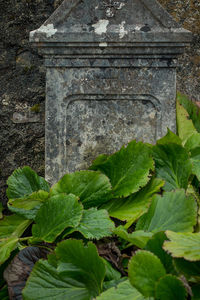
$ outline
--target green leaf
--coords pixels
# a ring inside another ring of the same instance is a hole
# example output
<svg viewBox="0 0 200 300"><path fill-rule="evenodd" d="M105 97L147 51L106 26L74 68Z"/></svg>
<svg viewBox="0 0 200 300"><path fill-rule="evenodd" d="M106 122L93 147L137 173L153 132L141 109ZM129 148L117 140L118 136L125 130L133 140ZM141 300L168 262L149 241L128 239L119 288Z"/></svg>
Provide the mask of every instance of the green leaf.
<svg viewBox="0 0 200 300"><path fill-rule="evenodd" d="M200 285L196 285L192 287L192 291L193 295L192 300L200 300Z"/></svg>
<svg viewBox="0 0 200 300"><path fill-rule="evenodd" d="M192 169L192 165L189 159L188 153L181 145L175 144L165 144L163 145L157 145L153 147L153 156L155 160L156 177L161 178L166 182L164 189L166 191L170 191L174 189L181 188L186 189L188 184L189 177L191 174Z"/></svg>
<svg viewBox="0 0 200 300"><path fill-rule="evenodd" d="M155 293L155 289L156 283L159 279L160 278L166 274L165 270L163 266L158 257L153 254L152 253L147 251L140 250L136 252L136 253L131 259L129 263L129 278L132 285L140 292L146 297L153 297Z"/></svg>
<svg viewBox="0 0 200 300"><path fill-rule="evenodd" d="M192 261L196 261L200 260L200 233L176 233L168 230L166 233L167 237L171 240L165 242L163 248L167 251L171 253L173 257L181 257L186 259L187 260Z"/></svg>
<svg viewBox="0 0 200 300"><path fill-rule="evenodd" d="M127 277L123 277L117 280L105 281L104 279L103 286L103 291L105 291L109 289L114 287L115 289L117 286L117 285L123 282L127 279Z"/></svg>
<svg viewBox="0 0 200 300"><path fill-rule="evenodd" d="M136 246L140 248L144 248L147 243L152 236L153 234L149 232L145 232L141 230L130 233L129 234L123 226L120 226L116 228L115 229L113 232L115 234L119 237L127 241L131 244Z"/></svg>
<svg viewBox="0 0 200 300"><path fill-rule="evenodd" d="M27 220L20 216L15 215L12 215L8 216L4 216L4 218L0 220L0 239L2 239L10 237L20 237L26 229L31 223L31 221Z"/></svg>
<svg viewBox="0 0 200 300"><path fill-rule="evenodd" d="M126 280L118 285L115 289L115 287L109 289L96 298L98 300L112 300L110 299L117 300L144 300L145 298L130 284L129 280Z"/></svg>
<svg viewBox="0 0 200 300"><path fill-rule="evenodd" d="M99 172L89 171L82 171L64 175L58 183L53 186L51 190L51 194L54 195L60 193L64 193L69 194L71 193L79 197L85 208L89 208L93 206L98 206L103 203L107 202L111 196L111 185L108 178L104 175Z"/></svg>
<svg viewBox="0 0 200 300"><path fill-rule="evenodd" d="M176 232L193 232L193 227L196 223L197 207L195 199L191 196L186 197L184 190L178 190L170 192L164 192L163 197L159 195L154 196L150 207L147 213L140 218L135 229L139 230L143 230L149 232L156 232L168 230L172 230Z"/></svg>
<svg viewBox="0 0 200 300"><path fill-rule="evenodd" d="M0 239L0 264L3 264L9 257L11 253L16 247L18 243L18 238L14 236L11 237L3 239Z"/></svg>
<svg viewBox="0 0 200 300"><path fill-rule="evenodd" d="M161 300L182 300L186 299L187 294L184 286L181 280L180 280L175 276L169 274L167 275L166 275L160 279L156 286L156 299Z"/></svg>
<svg viewBox="0 0 200 300"><path fill-rule="evenodd" d="M164 185L164 181L160 179L157 179L153 178L146 186L136 193L132 195L127 198L117 199L111 200L102 207L108 210L110 216L124 221L127 221L128 223L126 227L130 227L132 224L134 222L143 214L147 211L151 201L154 194L160 191L160 188Z"/></svg>
<svg viewBox="0 0 200 300"><path fill-rule="evenodd" d="M32 220L34 220L37 213L37 212L43 203L43 202L47 200L49 196L49 193L45 191L40 190L40 191L32 193L31 195L25 196L22 198L13 199L9 200L8 205L9 210L26 218Z"/></svg>
<svg viewBox="0 0 200 300"><path fill-rule="evenodd" d="M141 142L131 141L127 147L122 146L121 150L112 155L106 160L102 162L98 165L96 163L95 168L107 175L111 182L113 189L114 197L126 197L133 193L138 191L142 187L146 185L149 180L149 176L150 172L154 167L152 158L150 154L150 150L147 145Z"/></svg>
<svg viewBox="0 0 200 300"><path fill-rule="evenodd" d="M33 240L42 240L51 243L55 240L58 235L62 233L65 228L70 227L77 227L81 219L83 210L82 205L78 202L78 198L72 194L70 195L59 194L50 198L42 205L37 214L35 220L36 224L32 226Z"/></svg>
<svg viewBox="0 0 200 300"><path fill-rule="evenodd" d="M158 145L162 145L171 143L175 144L182 145L182 140L175 134L169 129L167 129L167 134L163 137L161 139L157 140L156 144Z"/></svg>
<svg viewBox="0 0 200 300"><path fill-rule="evenodd" d="M200 195L198 191L199 187L199 185L197 186L193 185L193 183L191 184L189 184L186 192L187 195L192 195L195 199L198 205L200 204Z"/></svg>
<svg viewBox="0 0 200 300"><path fill-rule="evenodd" d="M72 300L78 299L82 300L89 299L89 294L87 290L81 282L73 281L69 279L67 275L62 275L58 273L57 269L46 261L40 259L35 265L28 279L25 287L22 293L24 300L40 300L46 299L53 300L74 299Z"/></svg>
<svg viewBox="0 0 200 300"><path fill-rule="evenodd" d="M8 186L7 193L7 197L10 199L21 198L25 196L25 195L29 195L36 191L43 190L49 192L49 185L45 180L45 179L39 176L29 167L23 167L25 168L15 170L12 175L8 178L7 182Z"/></svg>
<svg viewBox="0 0 200 300"><path fill-rule="evenodd" d="M178 134L181 139L182 139L184 145L188 138L190 137L197 132L196 128L195 128L193 123L192 120L189 119L189 115L188 113L182 105L177 101L177 106L176 104L177 112L177 124Z"/></svg>
<svg viewBox="0 0 200 300"><path fill-rule="evenodd" d="M110 263L105 259L103 259L103 260L105 264L106 270L104 281L106 281L119 280L121 277L121 273L112 267Z"/></svg>
<svg viewBox="0 0 200 300"><path fill-rule="evenodd" d="M198 132L200 132L200 110L195 103L190 100L187 96L178 92L177 95L177 99L182 106L187 110L189 117L193 122L194 125Z"/></svg>
<svg viewBox="0 0 200 300"><path fill-rule="evenodd" d="M3 216L2 212L4 208L3 207L2 203L0 201L0 219L4 218L3 217Z"/></svg>
<svg viewBox="0 0 200 300"><path fill-rule="evenodd" d="M12 215L8 216L4 216L4 217L0 222L0 264L4 263L9 257L11 253L16 247L18 243L18 239L23 233L26 229L31 223L31 221L25 219L20 216L15 215Z"/></svg>
<svg viewBox="0 0 200 300"><path fill-rule="evenodd" d="M195 133L189 137L186 142L184 146L187 151L189 151L195 148L200 147L200 133Z"/></svg>
<svg viewBox="0 0 200 300"><path fill-rule="evenodd" d="M0 299L3 300L9 300L8 289L7 285L6 287L5 285L0 291Z"/></svg>
<svg viewBox="0 0 200 300"><path fill-rule="evenodd" d="M78 282L83 284L90 292L92 297L99 295L102 290L102 286L105 275L105 265L102 259L99 257L96 246L90 242L84 247L82 240L76 240L70 239L62 242L58 245L55 251L56 255L58 259L58 271L62 274L66 274L70 278Z"/></svg>
<svg viewBox="0 0 200 300"><path fill-rule="evenodd" d="M200 182L200 147L196 148L195 148L191 150L191 155L189 156L191 156L190 160L192 163L192 173L197 176L197 177Z"/></svg>
<svg viewBox="0 0 200 300"><path fill-rule="evenodd" d="M105 273L105 266L103 260L98 255L95 245L91 243L84 247L83 242L78 240L73 240L69 239L60 243L55 250L58 261L58 269L47 261L40 260L36 263L23 291L23 300L38 300L42 299L57 300L69 299L74 300L82 300L91 299L99 295L102 290L102 286Z"/></svg>
<svg viewBox="0 0 200 300"><path fill-rule="evenodd" d="M176 258L178 259L174 259L174 264L179 273L183 274L188 280L192 277L199 281L200 283L200 261L195 261L195 262L184 260L186 259L180 258Z"/></svg>
<svg viewBox="0 0 200 300"><path fill-rule="evenodd" d="M147 243L144 249L151 252L157 256L160 260L168 273L170 273L174 272L173 262L172 258L169 254L164 251L162 247L165 240L167 240L167 238L164 232L158 232L152 236Z"/></svg>
<svg viewBox="0 0 200 300"><path fill-rule="evenodd" d="M91 166L88 168L91 170L96 170L94 171L98 170L98 166L102 164L103 163L108 159L109 155L103 154L100 155L93 161Z"/></svg>
<svg viewBox="0 0 200 300"><path fill-rule="evenodd" d="M97 239L97 240L103 237L111 236L112 232L115 227L114 223L110 220L108 213L106 210L97 210L97 208L91 208L91 209L83 211L83 215L80 223L76 229L77 230L83 234L85 238L90 239Z"/></svg>

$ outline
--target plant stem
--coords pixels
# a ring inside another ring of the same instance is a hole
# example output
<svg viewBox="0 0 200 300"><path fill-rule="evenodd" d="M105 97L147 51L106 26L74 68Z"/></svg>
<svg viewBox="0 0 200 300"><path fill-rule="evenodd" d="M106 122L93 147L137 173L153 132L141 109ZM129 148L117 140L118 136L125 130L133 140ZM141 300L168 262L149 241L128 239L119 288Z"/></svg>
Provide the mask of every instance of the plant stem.
<svg viewBox="0 0 200 300"><path fill-rule="evenodd" d="M19 238L19 241L25 241L29 239L30 238L32 237L30 236L31 237L27 237Z"/></svg>

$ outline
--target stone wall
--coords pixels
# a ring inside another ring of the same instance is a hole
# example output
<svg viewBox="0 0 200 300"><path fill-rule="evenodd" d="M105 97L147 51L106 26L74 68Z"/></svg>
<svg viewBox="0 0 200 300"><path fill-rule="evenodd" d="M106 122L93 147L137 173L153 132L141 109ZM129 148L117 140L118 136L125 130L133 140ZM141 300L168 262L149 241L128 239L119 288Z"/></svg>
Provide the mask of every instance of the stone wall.
<svg viewBox="0 0 200 300"><path fill-rule="evenodd" d="M28 41L29 32L39 27L63 0L0 0L0 10L1 14L0 23L0 128L0 198L5 204L6 198L5 194L6 184L6 180L13 170L19 167L26 165L30 166L41 175L44 175L44 121L45 85L45 70L43 66L43 59L37 53L36 49L32 49ZM200 0L159 0L162 5L173 15L175 19L185 27L193 32L193 42L191 46L180 59L180 66L178 69L178 89L183 92L189 95L191 99L200 101L200 86L199 82L200 72ZM23 118L26 123L17 123L19 118Z"/></svg>
<svg viewBox="0 0 200 300"><path fill-rule="evenodd" d="M184 93L190 96L191 100L200 101L200 1L198 0L158 0L176 20L178 22L186 29L190 30L193 34L193 40L191 46L187 49L185 53L179 60L180 65L178 69L177 84L177 88Z"/></svg>

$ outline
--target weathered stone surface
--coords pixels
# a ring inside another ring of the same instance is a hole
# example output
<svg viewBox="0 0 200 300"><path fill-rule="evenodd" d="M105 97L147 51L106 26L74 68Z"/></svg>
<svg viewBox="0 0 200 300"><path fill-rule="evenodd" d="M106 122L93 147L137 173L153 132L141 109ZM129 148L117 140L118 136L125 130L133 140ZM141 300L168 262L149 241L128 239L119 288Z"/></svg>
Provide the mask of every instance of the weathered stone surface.
<svg viewBox="0 0 200 300"><path fill-rule="evenodd" d="M34 123L16 124L12 122L13 113L24 111L38 103L44 104L45 86L45 76L42 58L32 46L28 43L29 32L37 28L52 14L53 10L61 4L62 0L20 0L16 1L8 0L6 1L0 0L0 11L2 12L0 22L1 31L0 32L0 119L0 153L1 157L0 164L1 175L0 182L0 197L2 201L6 201L5 191L6 187L6 180L15 168L29 165L35 169L40 175L44 175L44 127L42 123ZM187 48L185 54L181 55L180 60L180 66L178 69L177 83L179 90L187 94L194 100L200 100L200 87L199 83L200 71L200 26L199 22L200 18L200 2L197 0L190 1L186 0L158 0L179 23L185 28L193 32L193 41L190 47ZM21 68L17 69L16 60L17 56L26 51L33 55L32 68Z"/></svg>
<svg viewBox="0 0 200 300"><path fill-rule="evenodd" d="M37 0L31 1L21 0L17 1L7 0L8 1L0 0L0 10L1 14L0 23L0 114L0 200L6 203L6 197L5 193L6 187L6 181L13 171L15 169L21 166L28 165L37 171L40 175L44 175L44 123L27 123L21 124L13 122L13 113L23 114L31 109L37 103L41 104L41 111L44 111L45 89L45 71L42 58L37 52L29 43L29 32L45 21L55 8L50 0ZM23 64L21 59L23 56Z"/></svg>
<svg viewBox="0 0 200 300"><path fill-rule="evenodd" d="M175 68L161 68L157 69L147 68L144 72L144 68L122 68L124 69L103 68L96 68L70 68L66 69L62 68L48 68L47 72L46 133L46 176L49 181L54 181L61 177L63 173L87 167L98 154L113 152L134 138L152 143L163 135L168 127L175 131Z"/></svg>
<svg viewBox="0 0 200 300"><path fill-rule="evenodd" d="M174 131L176 130L175 102L176 90L176 61L177 55L183 53L185 47L191 40L190 32L180 27L156 0L127 0L113 1L65 0L50 18L38 29L30 33L30 40L38 47L41 54L45 55L45 64L47 68L46 109L46 179L52 183L58 180L64 173L86 168L90 165L96 156L103 153L107 154L116 150L133 139L142 140L153 143L166 133L167 127Z"/></svg>
<svg viewBox="0 0 200 300"><path fill-rule="evenodd" d="M183 55L179 59L179 66L177 70L177 89L190 96L191 99L195 101L200 101L200 86L199 82L200 74L200 1L198 0L187 1L183 0L176 1L168 0L158 0L178 22L185 28L193 32L193 39L191 45L187 49Z"/></svg>

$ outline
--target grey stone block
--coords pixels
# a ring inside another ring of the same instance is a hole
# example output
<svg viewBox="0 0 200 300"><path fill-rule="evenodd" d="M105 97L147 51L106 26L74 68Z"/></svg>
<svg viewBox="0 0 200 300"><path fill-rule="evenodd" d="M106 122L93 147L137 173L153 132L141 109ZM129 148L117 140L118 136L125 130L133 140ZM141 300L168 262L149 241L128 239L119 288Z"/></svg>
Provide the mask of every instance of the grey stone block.
<svg viewBox="0 0 200 300"><path fill-rule="evenodd" d="M38 29L30 33L30 41L34 43L45 58L45 64L47 69L46 96L46 179L52 183L58 180L64 173L86 168L98 154L111 153L133 139L142 140L153 143L166 133L167 127L174 131L176 130L176 111L175 107L176 89L176 57L183 52L185 47L191 40L191 33L180 27L156 0L122 0L118 1L106 0L65 0L49 19Z"/></svg>

